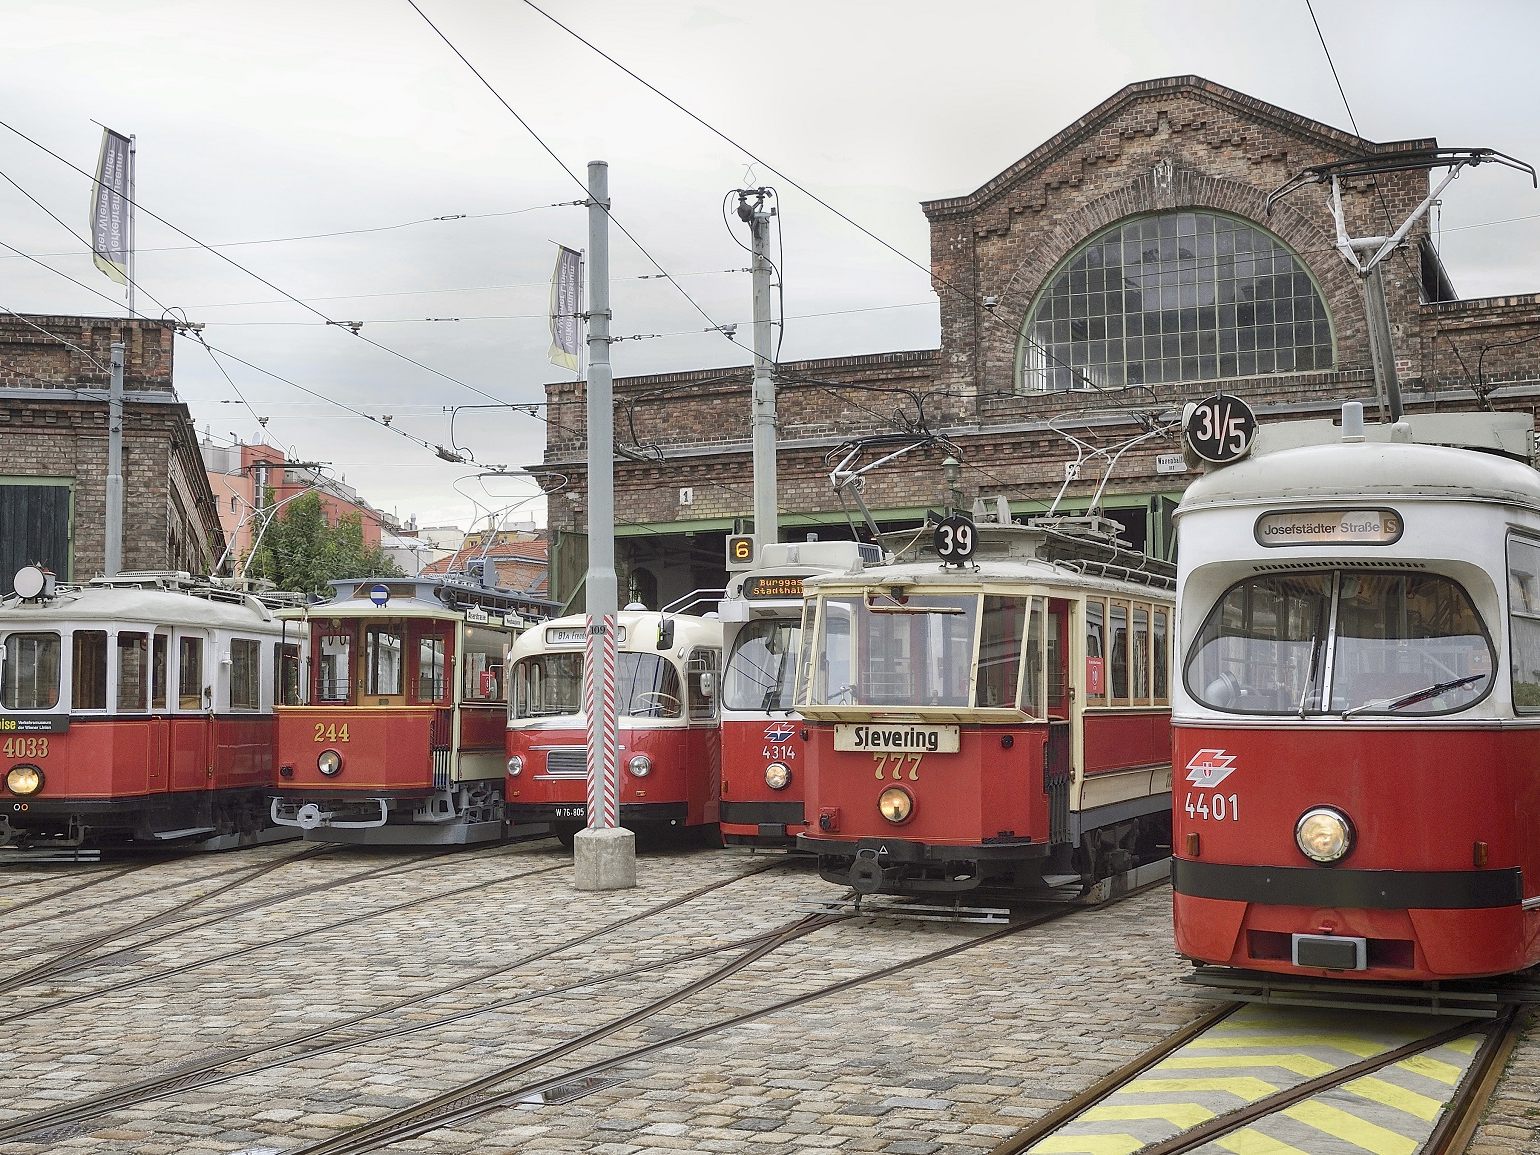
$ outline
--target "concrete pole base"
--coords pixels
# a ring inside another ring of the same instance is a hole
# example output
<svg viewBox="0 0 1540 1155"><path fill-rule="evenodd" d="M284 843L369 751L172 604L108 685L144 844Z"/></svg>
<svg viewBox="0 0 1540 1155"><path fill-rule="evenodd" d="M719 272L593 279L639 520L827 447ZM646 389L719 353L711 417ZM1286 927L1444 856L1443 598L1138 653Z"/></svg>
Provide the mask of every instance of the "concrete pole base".
<svg viewBox="0 0 1540 1155"><path fill-rule="evenodd" d="M603 891L633 888L637 885L636 876L635 838L633 831L622 828L586 829L578 832L574 839L575 887L581 891Z"/></svg>

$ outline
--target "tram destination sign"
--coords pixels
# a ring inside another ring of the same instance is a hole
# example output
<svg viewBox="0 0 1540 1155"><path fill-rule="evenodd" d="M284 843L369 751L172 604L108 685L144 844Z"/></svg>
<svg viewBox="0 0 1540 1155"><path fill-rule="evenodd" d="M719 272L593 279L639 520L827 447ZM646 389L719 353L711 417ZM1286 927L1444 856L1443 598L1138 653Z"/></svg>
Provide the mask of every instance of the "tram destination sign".
<svg viewBox="0 0 1540 1155"><path fill-rule="evenodd" d="M1401 539L1404 525L1402 518L1394 510L1377 508L1266 512L1257 519L1254 532L1257 542L1266 547L1282 547L1313 544L1390 545Z"/></svg>
<svg viewBox="0 0 1540 1155"><path fill-rule="evenodd" d="M58 733L67 732L70 727L70 717L66 715L54 715L52 716L0 716L0 734L45 733Z"/></svg>
<svg viewBox="0 0 1540 1155"><path fill-rule="evenodd" d="M803 596L803 578L799 575L764 575L745 578L741 588L743 598L750 600L781 600L790 599L801 600Z"/></svg>
<svg viewBox="0 0 1540 1155"><path fill-rule="evenodd" d="M586 626L552 626L545 629L545 643L551 646L583 646L586 642L587 630ZM623 644L626 639L626 626L616 624L615 629L616 644Z"/></svg>
<svg viewBox="0 0 1540 1155"><path fill-rule="evenodd" d="M881 753L957 753L960 748L959 727L955 725L920 725L836 724L833 747L838 751Z"/></svg>

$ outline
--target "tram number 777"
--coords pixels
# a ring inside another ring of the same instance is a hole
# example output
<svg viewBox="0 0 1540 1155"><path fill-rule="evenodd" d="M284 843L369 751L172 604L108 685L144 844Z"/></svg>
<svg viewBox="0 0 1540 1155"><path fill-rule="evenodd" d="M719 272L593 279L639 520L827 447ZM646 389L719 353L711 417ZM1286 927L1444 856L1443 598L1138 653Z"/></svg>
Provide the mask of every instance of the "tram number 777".
<svg viewBox="0 0 1540 1155"><path fill-rule="evenodd" d="M891 769L891 776L894 781L902 780L905 763L909 766L908 777L910 781L918 781L918 770L924 756L923 753L896 753L892 754L879 753L871 755L876 765L875 778L882 781Z"/></svg>
<svg viewBox="0 0 1540 1155"><path fill-rule="evenodd" d="M1209 794L1201 792L1192 792L1187 794L1185 802L1185 811L1189 819L1226 820L1238 821L1238 796L1233 793L1227 796L1220 793Z"/></svg>

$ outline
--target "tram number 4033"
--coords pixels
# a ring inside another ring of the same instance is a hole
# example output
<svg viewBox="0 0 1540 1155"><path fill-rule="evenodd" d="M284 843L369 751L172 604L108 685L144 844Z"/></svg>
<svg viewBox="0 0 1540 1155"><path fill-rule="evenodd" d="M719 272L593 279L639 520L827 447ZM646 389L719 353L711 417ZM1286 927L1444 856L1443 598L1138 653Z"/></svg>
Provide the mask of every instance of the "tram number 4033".
<svg viewBox="0 0 1540 1155"><path fill-rule="evenodd" d="M1185 802L1185 812L1189 819L1215 820L1222 821L1227 820L1238 821L1238 798L1236 794L1229 794L1196 792L1187 794Z"/></svg>

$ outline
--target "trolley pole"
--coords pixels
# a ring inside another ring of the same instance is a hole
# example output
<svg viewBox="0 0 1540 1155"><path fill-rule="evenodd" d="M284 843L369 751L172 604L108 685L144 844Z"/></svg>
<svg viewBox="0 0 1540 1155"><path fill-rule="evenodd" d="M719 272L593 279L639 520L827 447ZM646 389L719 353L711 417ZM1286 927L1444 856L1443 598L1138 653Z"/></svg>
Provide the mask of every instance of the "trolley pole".
<svg viewBox="0 0 1540 1155"><path fill-rule="evenodd" d="M777 479L777 422L775 384L772 372L771 265L768 257L769 223L776 210L764 207L770 191L763 189L739 190L738 214L751 230L754 359L751 421L754 486L754 532L756 562L765 545L778 542Z"/></svg>
<svg viewBox="0 0 1540 1155"><path fill-rule="evenodd" d="M123 481L122 472L125 345L120 341L111 344L110 379L108 410L108 453L106 487L104 574L108 577L117 577L122 567L123 527Z"/></svg>
<svg viewBox="0 0 1540 1155"><path fill-rule="evenodd" d="M588 165L589 261L588 368L586 394L588 496L589 519L584 678L584 703L587 722L587 828L577 834L574 844L574 876L577 889L593 891L630 888L636 886L635 835L618 824L619 773L616 692L618 588L614 558L613 421L608 255L609 200L606 162L594 161Z"/></svg>

